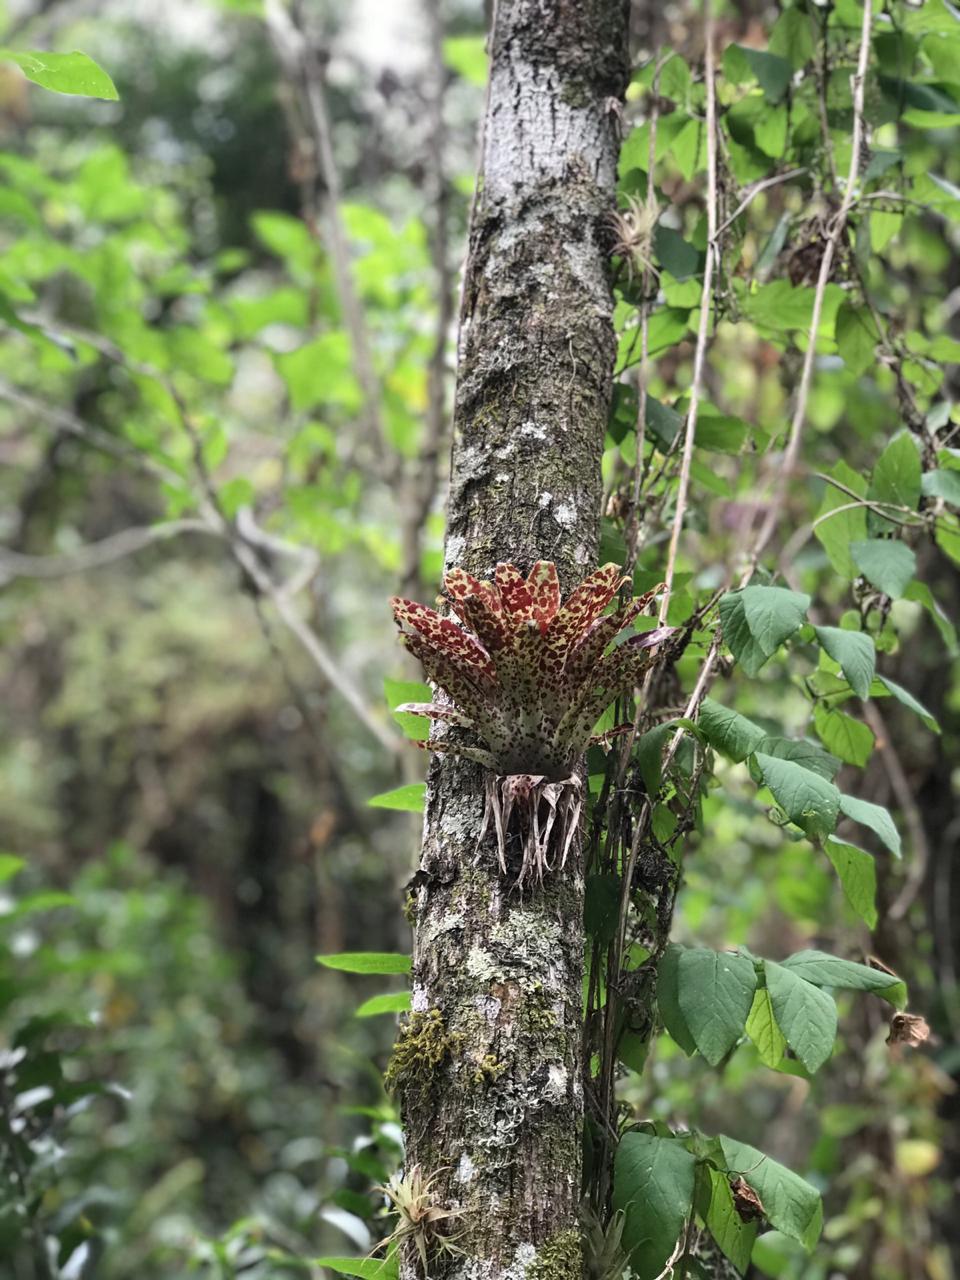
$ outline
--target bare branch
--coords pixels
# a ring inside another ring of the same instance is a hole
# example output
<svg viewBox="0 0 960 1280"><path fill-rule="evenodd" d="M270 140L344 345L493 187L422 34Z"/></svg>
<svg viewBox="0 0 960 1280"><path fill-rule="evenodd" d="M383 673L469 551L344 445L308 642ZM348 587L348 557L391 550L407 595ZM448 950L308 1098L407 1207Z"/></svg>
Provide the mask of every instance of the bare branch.
<svg viewBox="0 0 960 1280"><path fill-rule="evenodd" d="M54 579L101 568L138 552L148 546L171 539L184 533L199 533L211 536L220 536L206 521L199 519L180 519L152 526L128 528L94 543L84 545L69 553L41 555L24 554L5 547L0 547L0 585L17 578Z"/></svg>

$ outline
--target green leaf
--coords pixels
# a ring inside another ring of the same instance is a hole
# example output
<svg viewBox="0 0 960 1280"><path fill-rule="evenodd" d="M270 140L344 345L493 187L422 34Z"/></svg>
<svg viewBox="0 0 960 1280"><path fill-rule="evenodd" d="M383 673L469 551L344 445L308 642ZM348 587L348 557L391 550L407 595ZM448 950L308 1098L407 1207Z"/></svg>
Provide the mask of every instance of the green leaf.
<svg viewBox="0 0 960 1280"><path fill-rule="evenodd" d="M584 914L584 927L588 934L602 944L610 942L614 935L617 927L621 888L621 881L618 876L611 874L595 874L587 877L585 889Z"/></svg>
<svg viewBox="0 0 960 1280"><path fill-rule="evenodd" d="M828 655L839 664L855 693L863 700L868 697L876 666L876 651L873 639L867 634L829 626L816 626L815 631L819 642Z"/></svg>
<svg viewBox="0 0 960 1280"><path fill-rule="evenodd" d="M433 692L429 685L422 682L397 680L387 677L383 681L386 700L395 720L407 738L416 741L427 741L430 733L430 722L427 718L407 712L397 712L393 709L400 705L408 702L421 703L431 703L433 699Z"/></svg>
<svg viewBox="0 0 960 1280"><path fill-rule="evenodd" d="M849 550L851 543L867 538L867 508L850 505L857 500L836 486L827 484L818 512L814 533L827 554L834 569L844 577L851 580L857 576L857 569ZM830 476L860 498L865 497L868 485L862 476L841 460L830 470Z"/></svg>
<svg viewBox="0 0 960 1280"><path fill-rule="evenodd" d="M902 506L913 512L917 509L921 493L921 457L914 438L907 432L902 432L889 442L875 464L869 496L878 502Z"/></svg>
<svg viewBox="0 0 960 1280"><path fill-rule="evenodd" d="M876 870L873 857L866 851L830 835L824 843L824 849L839 878L846 897L852 908L872 930L876 926L878 917L876 902Z"/></svg>
<svg viewBox="0 0 960 1280"><path fill-rule="evenodd" d="M867 307L856 306L845 300L838 309L835 324L835 338L839 353L850 371L856 376L860 376L875 363L876 347L879 340L879 335L874 318Z"/></svg>
<svg viewBox="0 0 960 1280"><path fill-rule="evenodd" d="M743 1033L751 1007L757 979L753 963L745 957L734 953L721 953L703 948L683 948L679 957L677 978L679 1008L699 1051L713 1067L723 1059Z"/></svg>
<svg viewBox="0 0 960 1280"><path fill-rule="evenodd" d="M783 11L771 30L769 45L770 51L788 60L794 70L799 70L814 56L815 44L811 17L806 11L794 6Z"/></svg>
<svg viewBox="0 0 960 1280"><path fill-rule="evenodd" d="M794 762L758 752L755 757L765 783L788 818L813 838L825 835L834 829L841 798L840 792L833 784L812 771Z"/></svg>
<svg viewBox="0 0 960 1280"><path fill-rule="evenodd" d="M314 1266L327 1268L345 1276L359 1277L363 1280L397 1280L399 1273L399 1267L395 1254L385 1259L380 1259L365 1257L358 1258L327 1256L310 1259Z"/></svg>
<svg viewBox="0 0 960 1280"><path fill-rule="evenodd" d="M670 943L663 954L659 963L657 977L657 998L660 1015L665 1028L672 1038L688 1056L693 1054L697 1047L680 1007L679 1000L679 962L685 948Z"/></svg>
<svg viewBox="0 0 960 1280"><path fill-rule="evenodd" d="M840 770L841 761L811 741L769 736L763 739L758 748L761 753L781 760L790 761L830 782ZM753 767L751 772L757 782L761 781L762 775L758 767Z"/></svg>
<svg viewBox="0 0 960 1280"><path fill-rule="evenodd" d="M874 746L874 735L868 726L839 710L828 710L821 702L814 709L814 722L818 733L825 746L843 762L862 767L868 762Z"/></svg>
<svg viewBox="0 0 960 1280"><path fill-rule="evenodd" d="M699 273L702 259L702 254L677 231L658 223L654 230L653 241L656 257L664 269L677 281L683 281Z"/></svg>
<svg viewBox="0 0 960 1280"><path fill-rule="evenodd" d="M665 722L645 732L636 742L635 751L642 779L650 797L656 797L660 789L662 778L662 754L665 741L675 729L670 722Z"/></svg>
<svg viewBox="0 0 960 1280"><path fill-rule="evenodd" d="M815 950L808 950L794 954L781 962L784 967L796 972L808 982L818 986L833 988L872 992L898 1008L902 1008L906 1002L906 986L900 979L879 969L846 960Z"/></svg>
<svg viewBox="0 0 960 1280"><path fill-rule="evenodd" d="M748 1036L755 1046L762 1062L769 1067L776 1069L782 1061L786 1047L786 1040L776 1020L769 992L765 987L757 989L745 1029Z"/></svg>
<svg viewBox="0 0 960 1280"><path fill-rule="evenodd" d="M425 800L426 788L425 783L416 783L402 786L374 796L367 800L367 806L409 812L422 812Z"/></svg>
<svg viewBox="0 0 960 1280"><path fill-rule="evenodd" d="M804 980L802 976L772 961L766 960L764 966L767 986L776 1020L790 1046L808 1071L815 1073L831 1055L835 1041L837 1029L837 1012L834 1000L819 988Z"/></svg>
<svg viewBox="0 0 960 1280"><path fill-rule="evenodd" d="M384 1014L395 1014L407 1012L410 1008L411 1002L410 992L405 991L396 993L385 993L371 997L362 1003L355 1011L355 1017L366 1017Z"/></svg>
<svg viewBox="0 0 960 1280"><path fill-rule="evenodd" d="M701 1185L705 1192L697 1197L698 1210L713 1238L723 1253L741 1274L746 1271L759 1227L759 1222L744 1222L737 1211L728 1179L724 1173L707 1164L701 1166Z"/></svg>
<svg viewBox="0 0 960 1280"><path fill-rule="evenodd" d="M899 833L887 809L881 806L850 795L840 795L839 811L852 820L871 829L876 834L895 857L901 858L901 842Z"/></svg>
<svg viewBox="0 0 960 1280"><path fill-rule="evenodd" d="M443 61L467 81L481 87L486 84L488 71L488 61L486 51L486 39L484 35L447 37L442 44Z"/></svg>
<svg viewBox="0 0 960 1280"><path fill-rule="evenodd" d="M46 89L63 94L82 96L118 101L118 93L109 75L87 55L78 51L62 54L45 51L22 51L1 48L0 58L17 64L28 79Z"/></svg>
<svg viewBox="0 0 960 1280"><path fill-rule="evenodd" d="M808 595L783 588L770 586L750 586L742 590L726 594L718 601L724 639L748 676L755 676L781 643L792 635L803 622L810 600Z"/></svg>
<svg viewBox="0 0 960 1280"><path fill-rule="evenodd" d="M25 860L15 855L4 852L0 852L0 883L4 883L18 873L25 865Z"/></svg>
<svg viewBox="0 0 960 1280"><path fill-rule="evenodd" d="M280 354L275 357L277 367L287 386L293 411L300 412L322 403L336 405L351 413L358 411L362 402L362 395L352 369L349 335L341 329L322 334L292 352Z"/></svg>
<svg viewBox="0 0 960 1280"><path fill-rule="evenodd" d="M938 734L941 732L939 724L926 707L905 688L887 676L880 676L871 691L875 697L879 691L885 690L898 701L919 716L930 729Z"/></svg>
<svg viewBox="0 0 960 1280"><path fill-rule="evenodd" d="M614 1168L613 1206L616 1211L623 1211L625 1218L622 1242L639 1280L650 1280L659 1275L672 1252L683 1229L693 1201L697 1160L678 1140L639 1132L628 1132L621 1139L616 1152Z"/></svg>
<svg viewBox="0 0 960 1280"><path fill-rule="evenodd" d="M867 539L850 543L850 553L857 567L873 586L893 599L900 599L916 571L916 558L913 550L899 540L881 539Z"/></svg>
<svg viewBox="0 0 960 1280"><path fill-rule="evenodd" d="M645 418L645 424L664 448L670 448L684 424L684 416L669 406L664 404L652 396L648 396L646 401Z"/></svg>
<svg viewBox="0 0 960 1280"><path fill-rule="evenodd" d="M315 956L316 962L327 968L356 974L373 975L384 975L407 974L411 971L411 956L399 953L357 952L342 952Z"/></svg>
<svg viewBox="0 0 960 1280"><path fill-rule="evenodd" d="M943 469L937 469L924 473L921 483L923 496L940 498L950 505L960 509L960 471Z"/></svg>
<svg viewBox="0 0 960 1280"><path fill-rule="evenodd" d="M753 722L734 710L724 706L707 696L702 702L698 722L710 744L735 762L743 762L766 737L765 731Z"/></svg>
<svg viewBox="0 0 960 1280"><path fill-rule="evenodd" d="M809 1252L819 1237L822 1225L822 1204L819 1192L801 1177L750 1145L720 1134L721 1147L730 1173L742 1176L757 1193L763 1203L767 1218L775 1228L802 1244Z"/></svg>

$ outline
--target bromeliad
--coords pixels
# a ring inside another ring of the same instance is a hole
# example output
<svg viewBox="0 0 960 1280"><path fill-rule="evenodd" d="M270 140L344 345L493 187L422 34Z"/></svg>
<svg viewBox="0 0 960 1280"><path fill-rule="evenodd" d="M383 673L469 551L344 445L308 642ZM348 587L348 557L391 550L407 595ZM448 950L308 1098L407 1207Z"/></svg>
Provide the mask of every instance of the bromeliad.
<svg viewBox="0 0 960 1280"><path fill-rule="evenodd" d="M462 625L417 602L394 597L391 603L403 643L421 663L427 676L451 701L410 704L396 708L473 731L481 745L462 744L453 737L422 743L429 750L451 752L482 764L489 771L482 839L491 821L496 831L500 865L506 875L506 845L512 814L517 814L524 850L519 882L564 863L579 823L583 790L576 766L589 745L630 728L625 724L595 739L592 732L600 716L624 689L634 686L674 628L664 626L630 637L608 652L608 648L652 600L653 590L606 615L604 611L627 580L612 562L591 573L562 604L556 565L540 560L526 577L512 564L498 563L492 583L478 580L460 568L449 571L444 578L444 590Z"/></svg>

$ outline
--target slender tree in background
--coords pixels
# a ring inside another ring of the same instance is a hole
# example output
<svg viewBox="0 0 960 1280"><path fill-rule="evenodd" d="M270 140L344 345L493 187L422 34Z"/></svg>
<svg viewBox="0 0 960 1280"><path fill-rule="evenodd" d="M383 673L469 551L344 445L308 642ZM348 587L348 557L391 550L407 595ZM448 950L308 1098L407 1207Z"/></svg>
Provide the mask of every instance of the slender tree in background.
<svg viewBox="0 0 960 1280"><path fill-rule="evenodd" d="M602 453L615 352L606 227L614 202L620 102L627 76L627 5L620 0L550 1L502 0L495 14L480 182L472 220L462 304L446 563L487 578L501 559L527 570L539 559L555 560L566 592L594 566L598 552ZM580 1274L578 1212L581 1173L582 1071L583 874L580 850L542 887L521 896L501 878L493 840L476 856L484 804L482 769L447 757L431 764L421 865L415 880L414 1010L396 1051L413 1059L399 1074L409 1164L437 1176L437 1194L457 1206L457 1274L475 1276L538 1275L538 1266L562 1259L566 1275Z"/></svg>

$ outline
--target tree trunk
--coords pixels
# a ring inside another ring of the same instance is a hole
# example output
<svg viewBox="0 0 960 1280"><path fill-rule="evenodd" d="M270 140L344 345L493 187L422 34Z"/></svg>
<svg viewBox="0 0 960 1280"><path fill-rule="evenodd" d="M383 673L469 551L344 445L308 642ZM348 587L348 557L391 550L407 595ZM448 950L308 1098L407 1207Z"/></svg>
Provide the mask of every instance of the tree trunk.
<svg viewBox="0 0 960 1280"><path fill-rule="evenodd" d="M526 571L538 558L556 561L565 593L595 565L598 554L602 453L615 351L606 223L614 204L621 98L628 70L626 0L500 0L496 7L481 175L472 220L462 307L446 561L489 579L498 560L512 560ZM581 1192L583 871L579 847L565 869L520 893L501 878L494 846L477 847L484 807L482 769L447 756L431 762L421 866L415 878L413 1013L401 1033L390 1074L401 1097L409 1168L418 1164L439 1204L460 1210L449 1226L460 1254L433 1252L427 1270L431 1279L455 1273L464 1280L580 1279L582 1268L577 1215ZM404 1249L404 1280L424 1273L414 1249Z"/></svg>

